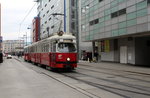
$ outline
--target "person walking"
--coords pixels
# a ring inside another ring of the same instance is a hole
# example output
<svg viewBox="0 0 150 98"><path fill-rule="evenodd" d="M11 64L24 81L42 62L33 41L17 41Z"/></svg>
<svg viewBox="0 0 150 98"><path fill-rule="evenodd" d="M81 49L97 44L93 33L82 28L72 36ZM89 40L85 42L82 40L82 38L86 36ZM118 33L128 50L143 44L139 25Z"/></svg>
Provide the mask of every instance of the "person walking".
<svg viewBox="0 0 150 98"><path fill-rule="evenodd" d="M98 62L98 55L99 55L97 51L95 51L94 54L95 62Z"/></svg>

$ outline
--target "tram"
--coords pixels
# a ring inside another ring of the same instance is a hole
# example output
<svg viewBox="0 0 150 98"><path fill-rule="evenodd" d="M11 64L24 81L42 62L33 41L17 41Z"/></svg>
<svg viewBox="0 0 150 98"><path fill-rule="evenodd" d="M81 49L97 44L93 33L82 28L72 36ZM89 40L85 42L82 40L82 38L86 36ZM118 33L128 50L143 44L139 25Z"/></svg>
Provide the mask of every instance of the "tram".
<svg viewBox="0 0 150 98"><path fill-rule="evenodd" d="M77 55L76 42L76 38L71 34L67 33L63 34L61 31L60 33L54 35L50 37L34 43L31 45L25 47L24 50L24 60L27 61L32 62L36 64L40 64L50 68L53 69L64 69L66 68L73 69L77 67Z"/></svg>

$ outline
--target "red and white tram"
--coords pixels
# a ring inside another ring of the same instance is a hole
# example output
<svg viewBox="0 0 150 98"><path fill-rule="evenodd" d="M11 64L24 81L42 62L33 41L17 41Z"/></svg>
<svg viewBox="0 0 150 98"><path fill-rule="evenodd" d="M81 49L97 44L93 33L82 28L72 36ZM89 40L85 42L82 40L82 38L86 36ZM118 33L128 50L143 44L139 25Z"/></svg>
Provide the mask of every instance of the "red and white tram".
<svg viewBox="0 0 150 98"><path fill-rule="evenodd" d="M24 60L32 62L36 64L46 65L46 67L55 68L69 68L73 69L77 67L77 55L76 42L76 38L71 34L61 34L63 35L56 34L58 35L54 35L46 39L36 42L31 45L25 47L24 52Z"/></svg>

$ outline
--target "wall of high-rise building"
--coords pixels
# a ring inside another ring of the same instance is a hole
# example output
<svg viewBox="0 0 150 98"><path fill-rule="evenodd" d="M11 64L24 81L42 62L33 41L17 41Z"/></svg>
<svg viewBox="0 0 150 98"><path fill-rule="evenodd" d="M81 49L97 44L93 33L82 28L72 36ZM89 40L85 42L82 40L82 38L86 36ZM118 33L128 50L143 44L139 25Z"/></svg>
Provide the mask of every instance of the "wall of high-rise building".
<svg viewBox="0 0 150 98"><path fill-rule="evenodd" d="M149 53L150 33L150 0L81 0L81 34L82 41L88 41L93 42L93 49L97 49L95 50L98 51L99 55L101 61L110 61L124 63L146 65L150 64L149 60L145 59L150 57ZM141 48L144 47L146 48Z"/></svg>
<svg viewBox="0 0 150 98"><path fill-rule="evenodd" d="M78 31L78 27L77 18L78 17L77 12L77 1L79 0L38 0L38 15L40 18L40 38L42 39L46 38L50 36L54 33L59 32L57 31L62 31L71 33L75 35L77 35ZM60 15L52 15L56 13Z"/></svg>

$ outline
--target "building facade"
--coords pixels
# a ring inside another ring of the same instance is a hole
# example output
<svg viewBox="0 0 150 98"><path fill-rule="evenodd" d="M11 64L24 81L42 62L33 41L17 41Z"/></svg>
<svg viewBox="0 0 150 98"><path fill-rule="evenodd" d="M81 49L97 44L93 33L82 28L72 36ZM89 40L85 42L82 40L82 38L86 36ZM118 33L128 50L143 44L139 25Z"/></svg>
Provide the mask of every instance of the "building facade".
<svg viewBox="0 0 150 98"><path fill-rule="evenodd" d="M150 63L150 59L149 61L150 55L150 4L150 0L81 0L81 26L80 24L81 30L81 35L82 41L89 41L93 42L93 51L98 51L99 55L101 61L107 61L125 63L133 64L138 65L149 65Z"/></svg>
<svg viewBox="0 0 150 98"><path fill-rule="evenodd" d="M31 30L32 34L31 37L32 35L31 39L32 37L31 41L32 43L36 42L40 40L40 17L34 17L34 18L32 22L32 26Z"/></svg>
<svg viewBox="0 0 150 98"><path fill-rule="evenodd" d="M77 19L78 15L77 10L77 4L78 0L40 0L36 1L38 2L38 15L40 18L40 39L42 39L46 38L50 36L54 33L59 32L57 31L62 31L71 33L75 35L77 35L78 31L78 23Z"/></svg>
<svg viewBox="0 0 150 98"><path fill-rule="evenodd" d="M82 0L79 0L78 5L79 5L78 8L79 8L78 11L79 9L78 13L79 17L78 15L79 19L78 17L79 29L79 57L82 61L83 60L87 57L84 57L88 54L86 53L92 53L93 49L92 48L92 42L90 41L86 42L88 41L84 42L82 39L82 33L81 28L82 20L82 16L81 18L82 14L81 11L82 7L81 6Z"/></svg>
<svg viewBox="0 0 150 98"><path fill-rule="evenodd" d="M3 42L3 53L10 54L14 55L21 52L21 54L24 50L24 46L25 46L24 40L6 40L4 41Z"/></svg>

